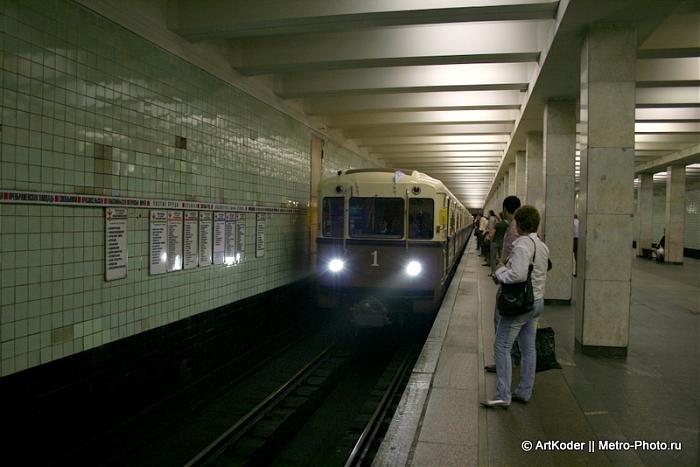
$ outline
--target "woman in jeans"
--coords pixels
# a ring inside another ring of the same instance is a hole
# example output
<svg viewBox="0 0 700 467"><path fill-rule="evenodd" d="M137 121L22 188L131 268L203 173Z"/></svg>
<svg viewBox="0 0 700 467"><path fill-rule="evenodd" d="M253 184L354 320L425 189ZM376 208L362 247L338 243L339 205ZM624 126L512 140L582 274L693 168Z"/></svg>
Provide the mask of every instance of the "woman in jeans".
<svg viewBox="0 0 700 467"><path fill-rule="evenodd" d="M514 216L520 236L513 244L513 250L505 266L500 264L494 274L499 283L518 283L526 281L529 267L533 263L531 278L533 288L534 304L533 310L525 314L513 316L501 316L497 327L494 345L497 379L497 393L495 398L480 403L487 407L509 407L511 400L526 402L531 398L534 384L536 365L536 355L535 344L537 319L543 308L543 298L548 266L549 251L547 246L539 239L536 232L540 222L539 212L532 206L524 205L515 212ZM521 352L521 370L519 386L511 396L512 365L510 352L516 338Z"/></svg>

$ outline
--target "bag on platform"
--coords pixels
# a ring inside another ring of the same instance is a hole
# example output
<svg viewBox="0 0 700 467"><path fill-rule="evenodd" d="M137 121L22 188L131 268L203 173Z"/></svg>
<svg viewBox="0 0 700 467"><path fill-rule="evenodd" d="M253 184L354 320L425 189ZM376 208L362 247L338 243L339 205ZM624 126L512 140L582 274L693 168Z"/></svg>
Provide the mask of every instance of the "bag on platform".
<svg viewBox="0 0 700 467"><path fill-rule="evenodd" d="M536 371L538 372L550 369L562 369L556 358L555 347L555 335L554 330L550 327L545 328L538 328L536 334Z"/></svg>
<svg viewBox="0 0 700 467"><path fill-rule="evenodd" d="M502 316L516 316L530 312L534 306L534 297L532 285L531 276L534 267L534 263L536 252L536 243L532 261L528 268L528 272L526 281L519 283L505 284L501 284L501 289L497 301L498 312Z"/></svg>

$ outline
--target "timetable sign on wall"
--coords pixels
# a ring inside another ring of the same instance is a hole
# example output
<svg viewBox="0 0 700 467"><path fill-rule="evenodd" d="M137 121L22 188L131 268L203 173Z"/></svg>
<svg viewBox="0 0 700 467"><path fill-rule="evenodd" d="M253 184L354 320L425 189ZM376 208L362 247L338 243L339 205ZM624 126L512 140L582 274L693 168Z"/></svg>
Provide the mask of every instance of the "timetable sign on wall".
<svg viewBox="0 0 700 467"><path fill-rule="evenodd" d="M256 214L256 243L255 257L258 258L265 256L265 222L266 218L264 213L259 213L261 214Z"/></svg>
<svg viewBox="0 0 700 467"><path fill-rule="evenodd" d="M185 211L184 216L184 223L183 232L184 238L183 249L183 269L188 269L197 267L199 262L198 239L198 211Z"/></svg>
<svg viewBox="0 0 700 467"><path fill-rule="evenodd" d="M127 277L127 264L128 258L127 243L127 233L128 211L126 208L105 208L105 280L109 281Z"/></svg>
<svg viewBox="0 0 700 467"><path fill-rule="evenodd" d="M167 211L161 210L152 210L150 213L150 258L149 271L151 275L161 274L166 272L168 254L167 250L168 246L167 237L168 221L168 215Z"/></svg>

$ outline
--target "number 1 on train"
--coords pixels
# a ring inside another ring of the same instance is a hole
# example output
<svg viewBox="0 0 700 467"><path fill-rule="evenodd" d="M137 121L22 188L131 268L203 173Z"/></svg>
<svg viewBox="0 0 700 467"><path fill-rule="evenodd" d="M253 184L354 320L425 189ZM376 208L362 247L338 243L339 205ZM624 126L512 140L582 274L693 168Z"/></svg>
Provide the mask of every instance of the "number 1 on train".
<svg viewBox="0 0 700 467"><path fill-rule="evenodd" d="M371 255L373 259L371 266L376 267L380 266L379 265L377 261L377 250L376 250L372 252Z"/></svg>

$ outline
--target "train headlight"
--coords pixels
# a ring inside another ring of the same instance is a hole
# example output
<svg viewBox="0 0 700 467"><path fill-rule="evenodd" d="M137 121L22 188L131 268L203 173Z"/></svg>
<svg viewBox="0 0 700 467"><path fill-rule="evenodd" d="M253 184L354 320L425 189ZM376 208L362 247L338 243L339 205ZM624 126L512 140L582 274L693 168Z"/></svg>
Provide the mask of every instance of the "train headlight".
<svg viewBox="0 0 700 467"><path fill-rule="evenodd" d="M340 272L344 267L344 261L340 259L336 258L331 260L328 264L328 268L331 272L336 273Z"/></svg>
<svg viewBox="0 0 700 467"><path fill-rule="evenodd" d="M421 272L422 268L421 264L417 261L410 261L407 265L405 269L407 275L413 277L418 276Z"/></svg>

